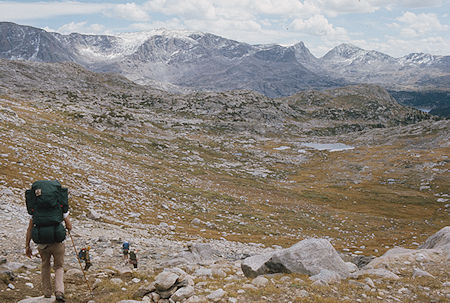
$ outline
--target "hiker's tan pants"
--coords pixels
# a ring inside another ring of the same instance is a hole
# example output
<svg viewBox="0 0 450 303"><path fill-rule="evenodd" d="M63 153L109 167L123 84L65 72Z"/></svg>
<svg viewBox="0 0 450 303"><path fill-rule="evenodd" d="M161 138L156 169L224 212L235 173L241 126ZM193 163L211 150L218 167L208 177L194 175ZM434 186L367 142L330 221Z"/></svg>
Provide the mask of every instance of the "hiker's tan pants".
<svg viewBox="0 0 450 303"><path fill-rule="evenodd" d="M49 244L44 248L38 248L41 257L42 263L41 271L42 289L44 296L49 296L52 294L51 275L50 276L51 268L51 256L53 256L53 267L55 274L55 293L58 292L64 293L64 284L63 279L64 271L63 267L64 261L65 247L64 243L52 243L54 244Z"/></svg>

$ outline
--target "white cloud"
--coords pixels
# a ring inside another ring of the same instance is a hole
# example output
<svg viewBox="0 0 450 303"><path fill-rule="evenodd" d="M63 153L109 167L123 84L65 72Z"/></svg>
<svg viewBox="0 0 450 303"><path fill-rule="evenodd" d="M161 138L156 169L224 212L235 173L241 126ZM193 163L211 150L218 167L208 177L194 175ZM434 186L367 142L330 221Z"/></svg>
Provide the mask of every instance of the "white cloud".
<svg viewBox="0 0 450 303"><path fill-rule="evenodd" d="M395 19L402 23L393 25L400 29L402 35L413 38L415 37L422 36L428 33L433 33L448 30L449 26L441 24L437 15L429 13L430 14L423 13L417 14L410 12L406 12L401 16Z"/></svg>
<svg viewBox="0 0 450 303"><path fill-rule="evenodd" d="M82 22L71 22L67 24L63 25L56 30L55 31L59 33L66 34L74 33L93 34L105 34L105 30L106 30L105 26L100 24L88 24L88 23L84 21ZM53 30L47 29L45 30L49 31Z"/></svg>
<svg viewBox="0 0 450 303"><path fill-rule="evenodd" d="M99 13L105 9L105 4L93 3L67 2L36 2L30 3L4 2L0 2L0 20L17 21L35 19L43 19L60 16L71 15L85 15Z"/></svg>
<svg viewBox="0 0 450 303"><path fill-rule="evenodd" d="M379 9L379 5L377 5L377 1L343 0L305 0L304 3L309 6L315 8L316 11L330 16L337 16L342 14L355 13L371 13Z"/></svg>
<svg viewBox="0 0 450 303"><path fill-rule="evenodd" d="M291 24L290 27L297 31L305 32L312 35L323 36L330 36L335 37L338 35L346 35L345 29L341 28L336 28L328 22L328 21L324 16L320 15L315 15L310 18L305 20L299 19L294 20Z"/></svg>
<svg viewBox="0 0 450 303"><path fill-rule="evenodd" d="M146 11L141 7L137 5L134 3L127 3L123 4L119 4L111 6L110 11L105 12L108 15L112 14L113 16L118 17L122 19L125 19L135 21L148 21L150 18Z"/></svg>
<svg viewBox="0 0 450 303"><path fill-rule="evenodd" d="M427 8L436 7L442 5L443 1L441 0L425 0L427 1L421 0L399 0L395 1L383 1L388 5L394 5L398 7L405 8Z"/></svg>
<svg viewBox="0 0 450 303"><path fill-rule="evenodd" d="M150 13L159 12L168 15L175 15L189 17L197 17L210 19L216 17L216 6L214 5L214 1L202 0L187 0L183 1L175 0L152 0L146 2L143 7Z"/></svg>

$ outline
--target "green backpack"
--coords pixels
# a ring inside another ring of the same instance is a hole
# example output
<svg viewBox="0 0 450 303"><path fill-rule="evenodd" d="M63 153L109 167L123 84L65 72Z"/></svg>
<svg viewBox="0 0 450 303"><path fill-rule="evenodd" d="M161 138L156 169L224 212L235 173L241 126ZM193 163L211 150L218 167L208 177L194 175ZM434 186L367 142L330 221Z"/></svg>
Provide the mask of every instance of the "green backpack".
<svg viewBox="0 0 450 303"><path fill-rule="evenodd" d="M67 212L69 208L68 203L68 192L67 188L63 188L60 183L56 180L47 181L47 180L33 182L31 189L26 190L25 194L27 211L32 217L33 222L32 235L32 239L35 243L42 244L47 244L61 242L65 239L66 235L65 229L62 223L63 219L63 213Z"/></svg>
<svg viewBox="0 0 450 303"><path fill-rule="evenodd" d="M137 259L137 257L134 251L131 251L130 254L130 260L132 261L136 261Z"/></svg>

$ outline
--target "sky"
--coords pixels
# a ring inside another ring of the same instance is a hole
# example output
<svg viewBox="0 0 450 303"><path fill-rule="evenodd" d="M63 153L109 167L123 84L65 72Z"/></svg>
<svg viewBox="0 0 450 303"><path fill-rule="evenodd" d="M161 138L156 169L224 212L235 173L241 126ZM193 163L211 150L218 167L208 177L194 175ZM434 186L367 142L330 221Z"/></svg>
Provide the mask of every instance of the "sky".
<svg viewBox="0 0 450 303"><path fill-rule="evenodd" d="M20 1L0 1L0 21L7 21L36 27L65 34L75 32L87 34L114 34L126 32L137 32L163 28L173 30L200 31L251 44L277 44L287 46L302 41L316 57L320 57L334 47L342 43L349 43L367 50L376 50L397 58L415 52L422 52L437 55L450 55L450 0L271 0L151 0L129 1L100 0L58 1Z"/></svg>

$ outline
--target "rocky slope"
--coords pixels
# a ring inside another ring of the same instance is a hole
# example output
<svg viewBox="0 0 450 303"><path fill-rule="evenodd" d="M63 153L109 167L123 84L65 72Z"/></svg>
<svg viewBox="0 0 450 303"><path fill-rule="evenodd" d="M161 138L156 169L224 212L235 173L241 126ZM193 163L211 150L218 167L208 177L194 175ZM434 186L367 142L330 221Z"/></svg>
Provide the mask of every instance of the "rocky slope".
<svg viewBox="0 0 450 303"><path fill-rule="evenodd" d="M391 302L444 301L448 299L448 264L441 253L416 250L421 243L436 243L427 238L448 224L449 123L399 105L381 87L362 85L324 91L309 91L278 100L248 91L178 95L136 84L121 76L90 72L73 63L46 63L0 60L0 195L2 199L0 215L0 250L2 258L0 301L13 302L39 295L39 259L26 259L22 253L27 219L22 193L34 180L56 178L70 189L71 212L74 219L73 237L77 248L90 245L94 265L87 274L95 296L90 296L69 240L66 252L66 294L72 302L117 302L128 298L149 303L180 289L177 300L195 302ZM318 238L329 242L347 264L349 272L365 265L374 257L383 258L352 276L339 277L329 272L266 274L255 279L245 276L241 266L246 257L281 253L300 240ZM121 262L120 243L126 239L138 250L139 265L136 271ZM397 245L414 251L392 251L380 257ZM161 283L164 276L176 284Z"/></svg>

